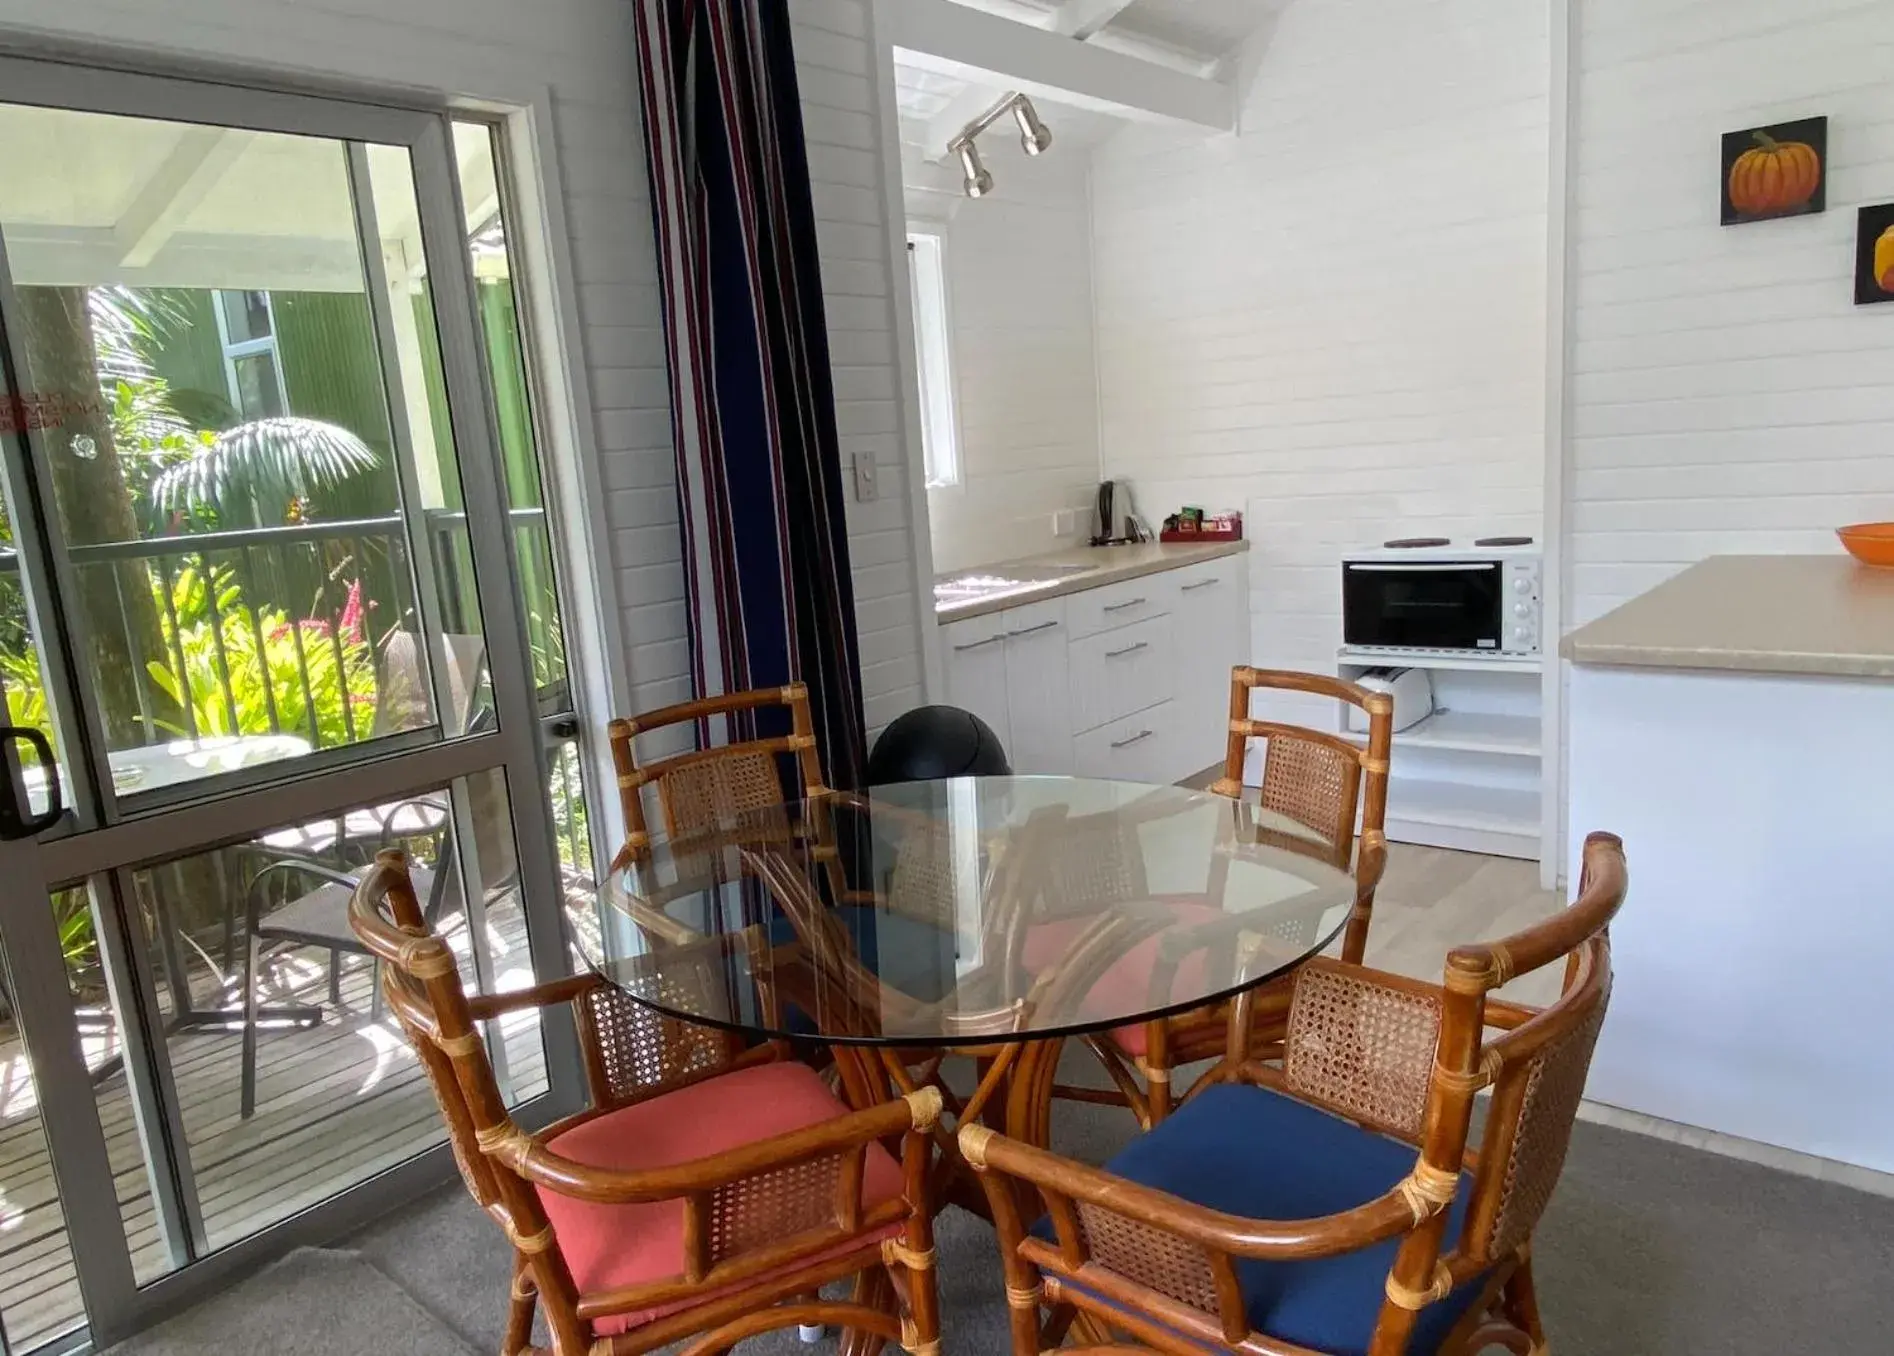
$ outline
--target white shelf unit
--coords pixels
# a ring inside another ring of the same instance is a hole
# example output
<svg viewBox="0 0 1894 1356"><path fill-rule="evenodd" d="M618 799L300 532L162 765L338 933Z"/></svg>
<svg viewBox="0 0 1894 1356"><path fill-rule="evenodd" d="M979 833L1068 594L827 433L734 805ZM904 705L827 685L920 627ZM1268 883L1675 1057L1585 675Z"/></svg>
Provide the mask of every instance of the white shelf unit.
<svg viewBox="0 0 1894 1356"><path fill-rule="evenodd" d="M1541 856L1541 782L1543 730L1539 658L1486 658L1424 653L1384 654L1343 649L1338 655L1338 674L1350 681L1375 668L1419 668L1428 670L1434 693L1434 713L1394 735L1387 822L1389 840L1536 860ZM1347 706L1337 703L1338 726L1352 741L1365 742L1366 734L1347 730Z"/></svg>

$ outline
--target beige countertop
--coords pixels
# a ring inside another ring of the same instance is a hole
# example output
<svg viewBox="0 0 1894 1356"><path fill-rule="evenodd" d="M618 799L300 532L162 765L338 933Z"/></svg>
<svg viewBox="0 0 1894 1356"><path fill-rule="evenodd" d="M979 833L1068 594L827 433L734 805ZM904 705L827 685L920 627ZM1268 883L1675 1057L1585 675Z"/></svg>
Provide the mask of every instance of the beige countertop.
<svg viewBox="0 0 1894 1356"><path fill-rule="evenodd" d="M1005 575L1011 572L1030 572L1036 567L1083 565L1085 569L1028 590L965 601L936 609L937 622L944 624L1072 594L1101 586L1248 551L1248 540L1187 544L1140 543L1099 547L1077 546L1030 557L949 572L936 576L941 582L973 574Z"/></svg>
<svg viewBox="0 0 1894 1356"><path fill-rule="evenodd" d="M1894 678L1894 571L1873 569L1840 554L1813 556L1718 556L1703 561L1564 638L1560 653L1579 664Z"/></svg>

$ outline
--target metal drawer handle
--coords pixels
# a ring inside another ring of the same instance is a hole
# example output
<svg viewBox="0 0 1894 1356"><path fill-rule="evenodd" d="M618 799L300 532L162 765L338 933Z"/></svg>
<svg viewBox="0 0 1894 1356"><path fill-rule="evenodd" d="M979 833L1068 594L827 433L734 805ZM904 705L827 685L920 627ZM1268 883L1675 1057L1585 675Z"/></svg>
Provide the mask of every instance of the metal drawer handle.
<svg viewBox="0 0 1894 1356"><path fill-rule="evenodd" d="M1007 636L1013 638L1025 636L1055 628L1060 624L1058 620L1049 620L1030 627L1007 632Z"/></svg>
<svg viewBox="0 0 1894 1356"><path fill-rule="evenodd" d="M1181 591L1191 591L1220 584L1220 578L1212 577L1197 582L1181 585Z"/></svg>
<svg viewBox="0 0 1894 1356"><path fill-rule="evenodd" d="M1109 748L1118 749L1130 746L1150 737L1154 732L1148 728L1139 733L1124 740L1110 743Z"/></svg>
<svg viewBox="0 0 1894 1356"><path fill-rule="evenodd" d="M1103 606L1102 611L1106 613L1110 613L1146 604L1148 600L1142 596L1122 603Z"/></svg>
<svg viewBox="0 0 1894 1356"><path fill-rule="evenodd" d="M965 644L958 644L952 647L957 652L972 650L996 643L1006 638L1006 633L1002 632L978 641Z"/></svg>
<svg viewBox="0 0 1894 1356"><path fill-rule="evenodd" d="M1111 658L1124 656L1149 648L1149 642L1140 641L1132 645L1116 650L1106 652L1104 657Z"/></svg>

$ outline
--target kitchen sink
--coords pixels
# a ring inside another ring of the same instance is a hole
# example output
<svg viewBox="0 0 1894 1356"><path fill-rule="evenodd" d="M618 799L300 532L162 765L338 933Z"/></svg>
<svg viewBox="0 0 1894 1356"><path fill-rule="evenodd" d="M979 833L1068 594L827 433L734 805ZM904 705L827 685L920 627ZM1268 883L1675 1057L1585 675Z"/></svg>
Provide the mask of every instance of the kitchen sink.
<svg viewBox="0 0 1894 1356"><path fill-rule="evenodd" d="M1048 564L967 571L937 581L934 590L937 611L960 604L1028 593L1049 587L1071 576L1087 572L1095 567L1084 564Z"/></svg>

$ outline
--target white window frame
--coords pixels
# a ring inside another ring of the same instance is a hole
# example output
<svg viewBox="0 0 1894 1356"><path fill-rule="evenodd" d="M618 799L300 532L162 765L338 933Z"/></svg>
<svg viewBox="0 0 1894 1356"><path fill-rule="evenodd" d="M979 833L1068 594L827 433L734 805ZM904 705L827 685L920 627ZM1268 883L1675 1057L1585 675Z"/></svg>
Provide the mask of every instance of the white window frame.
<svg viewBox="0 0 1894 1356"><path fill-rule="evenodd" d="M916 366L919 383L925 484L930 490L960 485L962 477L957 401L952 352L952 331L948 299L945 238L939 230L911 224L907 232L907 257L914 325Z"/></svg>
<svg viewBox="0 0 1894 1356"><path fill-rule="evenodd" d="M248 421L251 416L243 409L241 389L237 375L236 360L266 352L271 358L280 407L286 415L289 411L285 375L278 341L273 296L268 289L245 289L262 292L270 330L267 336L232 342L224 302L226 293L237 289L212 289L213 297L212 307L222 350L228 397L240 421Z"/></svg>

